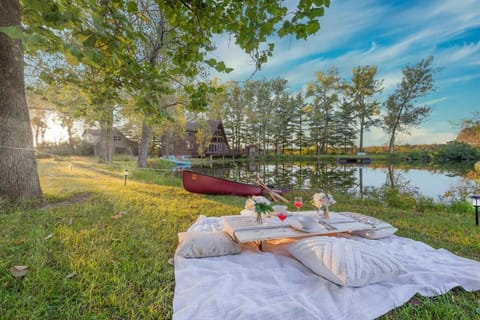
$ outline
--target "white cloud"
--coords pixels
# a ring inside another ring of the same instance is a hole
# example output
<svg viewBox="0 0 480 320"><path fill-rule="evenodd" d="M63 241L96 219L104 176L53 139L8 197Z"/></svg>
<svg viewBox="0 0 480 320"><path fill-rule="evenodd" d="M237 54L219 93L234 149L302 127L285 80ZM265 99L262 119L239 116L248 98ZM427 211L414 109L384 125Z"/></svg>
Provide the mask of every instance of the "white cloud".
<svg viewBox="0 0 480 320"><path fill-rule="evenodd" d="M397 143L406 144L443 144L449 141L455 140L456 134L452 132L441 131L437 131L434 129L427 127L423 127L412 130L411 135L408 136L404 135L399 137Z"/></svg>
<svg viewBox="0 0 480 320"><path fill-rule="evenodd" d="M456 134L451 132L451 125L447 123L443 122L423 127L412 129L410 135L403 134L396 137L396 145L405 144L410 144L414 145L421 144L443 144L449 141L455 140ZM366 132L364 139L365 146L377 146L388 145L389 137L381 128L375 127Z"/></svg>
<svg viewBox="0 0 480 320"><path fill-rule="evenodd" d="M430 100L425 101L420 104L422 105L428 105L430 106L435 105L439 103L447 100L447 97L442 97L438 98Z"/></svg>
<svg viewBox="0 0 480 320"><path fill-rule="evenodd" d="M457 68L461 66L467 66L478 65L480 57L480 41L475 43L464 43L461 45L457 45L442 49L437 50L436 60L438 64L444 66L449 67L453 65Z"/></svg>

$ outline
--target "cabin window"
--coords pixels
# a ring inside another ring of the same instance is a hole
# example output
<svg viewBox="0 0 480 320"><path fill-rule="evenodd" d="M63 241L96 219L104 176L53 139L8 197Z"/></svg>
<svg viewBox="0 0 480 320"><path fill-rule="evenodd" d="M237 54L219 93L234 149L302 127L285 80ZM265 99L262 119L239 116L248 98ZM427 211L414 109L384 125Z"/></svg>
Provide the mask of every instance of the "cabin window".
<svg viewBox="0 0 480 320"><path fill-rule="evenodd" d="M115 135L113 137L113 141L117 141L118 142L122 141L121 136Z"/></svg>

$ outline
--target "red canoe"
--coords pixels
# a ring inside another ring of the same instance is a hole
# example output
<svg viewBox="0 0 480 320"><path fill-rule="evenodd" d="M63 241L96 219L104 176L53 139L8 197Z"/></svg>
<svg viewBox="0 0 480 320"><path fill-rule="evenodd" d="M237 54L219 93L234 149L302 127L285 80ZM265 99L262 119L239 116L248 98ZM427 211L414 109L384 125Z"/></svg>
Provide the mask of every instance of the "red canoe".
<svg viewBox="0 0 480 320"><path fill-rule="evenodd" d="M238 182L215 177L200 173L187 170L183 170L183 185L186 190L193 193L208 194L224 194L244 196L263 195L265 191L265 189L257 185ZM286 190L280 190L274 188L271 189L277 193L282 194L286 192Z"/></svg>

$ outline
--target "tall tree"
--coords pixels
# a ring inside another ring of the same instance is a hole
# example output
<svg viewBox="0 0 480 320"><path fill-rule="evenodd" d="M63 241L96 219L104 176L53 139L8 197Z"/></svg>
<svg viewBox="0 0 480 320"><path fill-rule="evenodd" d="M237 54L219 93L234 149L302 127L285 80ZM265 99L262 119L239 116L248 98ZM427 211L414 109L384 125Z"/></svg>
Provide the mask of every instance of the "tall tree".
<svg viewBox="0 0 480 320"><path fill-rule="evenodd" d="M305 147L307 147L309 138L307 135L307 130L310 122L307 116L305 98L301 91L298 91L294 98L294 106L292 114L292 130L294 138L292 142L293 144L291 147L292 151L297 147L299 154L302 154Z"/></svg>
<svg viewBox="0 0 480 320"><path fill-rule="evenodd" d="M286 149L290 146L290 142L293 138L293 126L292 126L294 118L293 116L295 108L295 102L294 97L289 96L287 92L283 92L277 97L275 97L275 103L272 116L273 121L272 128L272 135L275 154L284 154Z"/></svg>
<svg viewBox="0 0 480 320"><path fill-rule="evenodd" d="M33 130L34 144L37 147L44 143L45 143L44 136L46 129L48 129L48 119L50 115L50 111L54 111L51 107L41 96L36 94L31 90L27 90L26 94L28 109L29 107L29 113L31 120L31 125Z"/></svg>
<svg viewBox="0 0 480 320"><path fill-rule="evenodd" d="M245 146L244 136L245 114L244 110L246 107L245 98L243 92L243 88L236 82L229 82L225 90L226 95L225 110L224 126L229 143L234 152L239 150Z"/></svg>
<svg viewBox="0 0 480 320"><path fill-rule="evenodd" d="M6 34L0 31L0 119L1 123L0 132L0 195L8 200L19 199L19 200L36 198L42 194L37 170L36 160L33 148L33 141L32 130L26 100L24 80L24 70L23 47L22 41L13 39ZM0 5L0 28L20 28L21 20L21 9L18 0L1 0Z"/></svg>
<svg viewBox="0 0 480 320"><path fill-rule="evenodd" d="M327 147L332 145L335 132L335 110L338 106L339 99L338 90L340 83L340 78L336 69L332 67L325 73L319 71L316 75L316 81L309 83L307 89L307 97L312 97L313 99L309 107L311 121L310 126L311 144L316 145L316 154L319 155L326 152Z"/></svg>
<svg viewBox="0 0 480 320"><path fill-rule="evenodd" d="M347 83L343 86L345 94L348 99L353 109L356 120L359 137L359 151L363 153L364 135L365 130L378 123L378 119L376 118L379 114L379 103L374 96L383 90L382 81L375 79L377 68L376 66L360 66L353 69L352 73L353 73L351 83Z"/></svg>
<svg viewBox="0 0 480 320"><path fill-rule="evenodd" d="M343 152L346 153L349 147L355 147L355 142L354 142L357 138L357 133L355 129L352 125L354 122L354 112L350 104L343 100L336 116L337 129L335 134L335 138L337 145L343 148Z"/></svg>
<svg viewBox="0 0 480 320"><path fill-rule="evenodd" d="M402 70L403 76L402 81L392 95L389 96L385 104L386 108L386 113L384 117L384 129L390 136L388 149L391 154L394 150L395 140L399 133L409 133L410 129L420 124L431 112L431 107L425 105L417 106L417 99L425 96L434 89L434 83L433 76L436 70L432 66L433 57L424 58L414 66L407 66Z"/></svg>

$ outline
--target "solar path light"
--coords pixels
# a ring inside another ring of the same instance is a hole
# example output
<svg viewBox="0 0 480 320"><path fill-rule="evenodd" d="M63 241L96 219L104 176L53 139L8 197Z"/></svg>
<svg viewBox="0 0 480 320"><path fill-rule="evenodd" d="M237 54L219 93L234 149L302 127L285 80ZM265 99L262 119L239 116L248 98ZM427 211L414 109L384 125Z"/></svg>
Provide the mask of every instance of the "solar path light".
<svg viewBox="0 0 480 320"><path fill-rule="evenodd" d="M124 180L125 178L124 182L124 186L126 186L127 182L128 174L129 174L128 169L125 169L124 172Z"/></svg>
<svg viewBox="0 0 480 320"><path fill-rule="evenodd" d="M476 195L471 195L470 198L472 199L472 203L475 208L475 213L476 223L477 227L479 224L478 209L480 206L480 195L478 194Z"/></svg>

